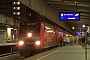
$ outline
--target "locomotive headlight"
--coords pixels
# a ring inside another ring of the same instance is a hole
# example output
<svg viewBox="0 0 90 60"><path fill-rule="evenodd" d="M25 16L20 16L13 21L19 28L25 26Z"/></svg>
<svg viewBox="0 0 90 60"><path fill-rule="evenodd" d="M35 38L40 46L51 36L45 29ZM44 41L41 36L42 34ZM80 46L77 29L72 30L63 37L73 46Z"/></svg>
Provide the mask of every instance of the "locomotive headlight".
<svg viewBox="0 0 90 60"><path fill-rule="evenodd" d="M19 41L19 45L24 45L24 41Z"/></svg>
<svg viewBox="0 0 90 60"><path fill-rule="evenodd" d="M36 45L40 45L40 41L36 41L35 43Z"/></svg>
<svg viewBox="0 0 90 60"><path fill-rule="evenodd" d="M28 37L32 37L32 33L28 33Z"/></svg>

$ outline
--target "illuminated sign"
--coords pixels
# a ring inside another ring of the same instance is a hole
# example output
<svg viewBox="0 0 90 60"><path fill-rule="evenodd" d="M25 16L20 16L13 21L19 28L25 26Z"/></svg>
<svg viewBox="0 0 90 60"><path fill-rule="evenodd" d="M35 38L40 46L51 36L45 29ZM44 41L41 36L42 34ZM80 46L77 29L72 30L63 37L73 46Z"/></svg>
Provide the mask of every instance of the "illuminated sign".
<svg viewBox="0 0 90 60"><path fill-rule="evenodd" d="M62 21L70 21L68 20L76 21L80 20L80 13L78 12L61 12L59 15L59 20Z"/></svg>
<svg viewBox="0 0 90 60"><path fill-rule="evenodd" d="M36 23L27 23L27 25L36 25Z"/></svg>
<svg viewBox="0 0 90 60"><path fill-rule="evenodd" d="M58 32L58 34L63 34L63 32Z"/></svg>
<svg viewBox="0 0 90 60"><path fill-rule="evenodd" d="M22 25L36 25L36 23L22 23Z"/></svg>
<svg viewBox="0 0 90 60"><path fill-rule="evenodd" d="M79 36L82 36L83 32L77 32L75 33Z"/></svg>

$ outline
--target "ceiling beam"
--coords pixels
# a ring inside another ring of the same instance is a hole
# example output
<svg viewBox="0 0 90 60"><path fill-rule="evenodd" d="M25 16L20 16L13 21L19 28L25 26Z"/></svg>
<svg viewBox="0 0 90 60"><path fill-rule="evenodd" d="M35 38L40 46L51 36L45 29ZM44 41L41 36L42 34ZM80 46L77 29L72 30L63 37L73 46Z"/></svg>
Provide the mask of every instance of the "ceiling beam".
<svg viewBox="0 0 90 60"><path fill-rule="evenodd" d="M61 0L59 1L54 1L50 0L52 1L47 1L47 3L51 5L52 4L62 5L62 4ZM64 5L69 5L76 6L75 1L64 1ZM82 7L80 6L85 7L90 7L90 4L84 3L78 3L78 6Z"/></svg>

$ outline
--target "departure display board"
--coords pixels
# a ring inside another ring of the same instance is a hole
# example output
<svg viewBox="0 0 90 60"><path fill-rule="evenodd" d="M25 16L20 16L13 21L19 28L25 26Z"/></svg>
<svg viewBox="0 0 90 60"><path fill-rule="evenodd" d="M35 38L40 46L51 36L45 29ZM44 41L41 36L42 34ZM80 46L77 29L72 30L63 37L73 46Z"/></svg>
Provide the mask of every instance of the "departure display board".
<svg viewBox="0 0 90 60"><path fill-rule="evenodd" d="M59 20L62 21L79 21L80 19L80 13L78 12L60 12L59 15Z"/></svg>

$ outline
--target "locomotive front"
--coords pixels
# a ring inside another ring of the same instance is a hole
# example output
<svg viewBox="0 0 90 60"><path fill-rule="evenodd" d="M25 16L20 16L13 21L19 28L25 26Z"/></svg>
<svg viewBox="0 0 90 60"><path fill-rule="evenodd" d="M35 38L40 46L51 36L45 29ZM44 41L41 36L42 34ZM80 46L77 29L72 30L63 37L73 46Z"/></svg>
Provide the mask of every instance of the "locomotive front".
<svg viewBox="0 0 90 60"><path fill-rule="evenodd" d="M20 23L18 31L18 44L17 42L18 49L21 55L21 56L26 57L34 53L36 49L40 49L40 43L41 45L40 38L40 25L37 23L29 23L24 22Z"/></svg>

